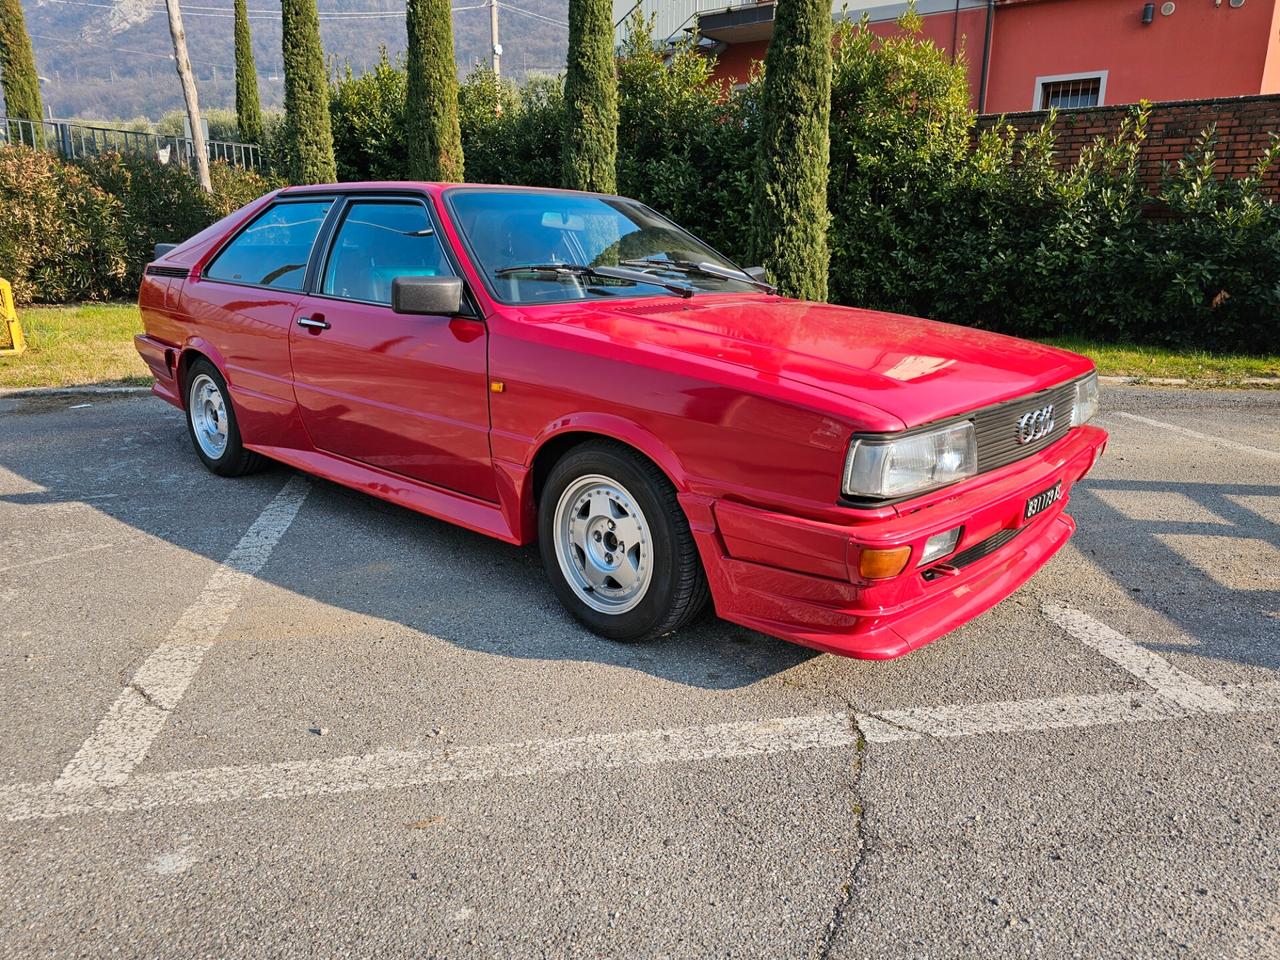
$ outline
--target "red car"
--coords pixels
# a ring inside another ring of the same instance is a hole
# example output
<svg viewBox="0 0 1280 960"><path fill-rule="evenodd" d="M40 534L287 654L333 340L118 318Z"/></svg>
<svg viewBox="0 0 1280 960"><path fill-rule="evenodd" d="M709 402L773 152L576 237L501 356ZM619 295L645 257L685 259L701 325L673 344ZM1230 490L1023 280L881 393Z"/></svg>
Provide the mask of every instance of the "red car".
<svg viewBox="0 0 1280 960"><path fill-rule="evenodd" d="M161 250L146 270L139 297L145 328L136 345L155 376L154 393L186 411L197 456L217 475L243 475L269 458L513 544L538 542L551 584L572 615L601 636L634 642L671 632L695 617L709 596L720 618L822 650L863 658L896 657L955 628L1010 594L1064 544L1075 525L1063 510L1072 486L1101 456L1107 434L1087 423L1097 406L1097 380L1089 359L1005 336L913 318L788 299L648 207L625 198L553 190L421 183L372 183L285 189L269 194L174 248Z"/></svg>

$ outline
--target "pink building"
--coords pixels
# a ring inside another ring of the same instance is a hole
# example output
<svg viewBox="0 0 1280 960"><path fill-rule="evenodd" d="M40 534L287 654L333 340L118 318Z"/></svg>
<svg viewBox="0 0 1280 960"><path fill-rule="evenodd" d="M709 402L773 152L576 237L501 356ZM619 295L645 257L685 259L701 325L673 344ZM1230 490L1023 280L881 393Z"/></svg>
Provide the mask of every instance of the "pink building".
<svg viewBox="0 0 1280 960"><path fill-rule="evenodd" d="M973 107L981 112L996 113L1128 103L1143 99L1162 101L1280 93L1280 0L968 0L920 0L916 10L923 16L925 35L946 51L962 50L969 64ZM717 58L716 74L730 84L743 81L755 60L763 60L773 28L774 0L726 6L710 0L684 0L680 3L641 0L640 7L658 18L659 38L696 33L708 55ZM889 0L857 0L846 9L842 0L835 0L832 16L858 19L866 12L876 32L891 33L906 4ZM629 8L627 0L617 0L620 15Z"/></svg>

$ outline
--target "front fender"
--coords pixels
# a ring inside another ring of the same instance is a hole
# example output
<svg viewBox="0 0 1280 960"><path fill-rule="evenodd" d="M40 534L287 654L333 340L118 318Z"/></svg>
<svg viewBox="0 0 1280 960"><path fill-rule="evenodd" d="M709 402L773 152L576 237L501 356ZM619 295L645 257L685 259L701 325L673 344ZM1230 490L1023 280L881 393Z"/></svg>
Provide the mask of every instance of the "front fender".
<svg viewBox="0 0 1280 960"><path fill-rule="evenodd" d="M613 439L629 446L645 455L659 467L682 495L688 490L690 476L672 449L651 431L623 417L597 412L582 411L560 417L546 426L526 445L522 455L510 451L504 457L499 438L495 436L495 469L500 503L520 543L532 543L537 537L536 498L534 488L534 468L540 456L558 439L575 434Z"/></svg>

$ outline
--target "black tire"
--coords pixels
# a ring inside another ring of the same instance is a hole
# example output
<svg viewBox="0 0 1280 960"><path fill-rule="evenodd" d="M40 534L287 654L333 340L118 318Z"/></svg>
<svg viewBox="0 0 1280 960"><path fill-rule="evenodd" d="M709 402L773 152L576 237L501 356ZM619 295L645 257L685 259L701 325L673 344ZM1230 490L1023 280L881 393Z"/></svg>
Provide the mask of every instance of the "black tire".
<svg viewBox="0 0 1280 960"><path fill-rule="evenodd" d="M540 494L538 512L540 550L547 574L560 601L580 623L603 638L624 642L642 642L676 631L694 618L705 605L710 593L690 528L669 479L650 461L622 443L604 440L584 443L565 454L552 468ZM652 576L640 600L629 610L615 613L598 611L583 600L562 569L555 544L557 507L565 491L582 478L598 474L620 485L642 511L651 535Z"/></svg>
<svg viewBox="0 0 1280 960"><path fill-rule="evenodd" d="M206 359L200 358L191 363L187 370L184 386L184 407L186 411L189 435L197 455L208 469L215 474L225 477L237 477L262 469L269 462L260 455L244 448L240 432L225 380L215 366ZM225 415L226 441L225 446L217 456L205 449L198 438L192 408L195 389L198 384L202 385L209 380L220 394Z"/></svg>

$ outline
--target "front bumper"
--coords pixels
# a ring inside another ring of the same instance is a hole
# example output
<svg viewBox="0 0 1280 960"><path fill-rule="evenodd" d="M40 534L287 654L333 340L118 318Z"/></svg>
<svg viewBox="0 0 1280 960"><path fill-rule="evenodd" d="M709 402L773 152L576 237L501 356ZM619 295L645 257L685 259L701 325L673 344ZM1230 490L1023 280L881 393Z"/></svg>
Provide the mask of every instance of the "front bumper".
<svg viewBox="0 0 1280 960"><path fill-rule="evenodd" d="M891 515L864 519L851 509L848 523L820 522L721 499L701 506L686 502L719 617L762 632L828 652L866 659L886 659L902 655L957 628L1014 592L1068 540L1076 525L1064 511L1072 486L1094 466L1106 445L1107 434L1099 428L1084 425L1043 451L966 483L961 492L902 505ZM967 564L930 579L923 574L936 565L916 566L926 539L957 526L964 526L954 557L982 543L1000 544ZM912 556L903 572L892 579L868 581L858 575L858 558L863 547L912 546ZM1062 497L1030 521L1023 518L1027 499L1062 481Z"/></svg>

